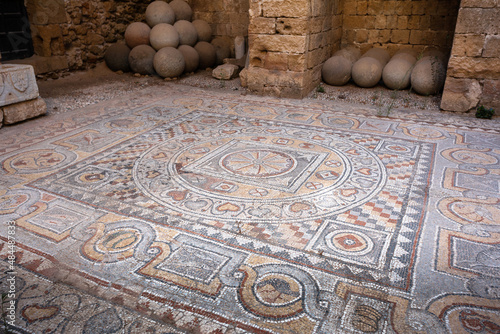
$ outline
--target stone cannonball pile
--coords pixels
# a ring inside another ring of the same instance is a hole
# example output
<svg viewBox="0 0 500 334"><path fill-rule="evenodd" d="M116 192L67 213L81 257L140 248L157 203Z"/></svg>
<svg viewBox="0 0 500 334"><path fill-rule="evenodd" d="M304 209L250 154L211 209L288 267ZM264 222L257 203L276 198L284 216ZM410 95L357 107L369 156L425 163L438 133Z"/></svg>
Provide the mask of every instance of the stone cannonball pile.
<svg viewBox="0 0 500 334"><path fill-rule="evenodd" d="M322 77L324 82L330 85L339 86L345 85L351 78L352 65L353 65L352 61L345 57L336 55L332 57L327 60L323 66L322 71Z"/></svg>
<svg viewBox="0 0 500 334"><path fill-rule="evenodd" d="M357 48L350 46L336 52L324 64L322 68L322 77L324 82L330 85L339 86L345 85L352 79L356 85L366 88L373 87L382 82L389 88L395 90L411 89L422 95L430 95L438 93L444 86L446 71L446 57L441 51L434 49L426 50L419 55L413 50L400 50L391 58L387 50L380 48L372 48L362 55Z"/></svg>
<svg viewBox="0 0 500 334"><path fill-rule="evenodd" d="M216 53L216 64L218 65L222 64L224 59L226 58L230 58L231 56L231 40L228 38L221 37L217 37L212 40L211 44L215 47Z"/></svg>
<svg viewBox="0 0 500 334"><path fill-rule="evenodd" d="M197 33L198 39L200 41L210 42L212 38L212 30L210 26L206 21L200 20L194 20L192 23L195 28Z"/></svg>
<svg viewBox="0 0 500 334"><path fill-rule="evenodd" d="M154 74L155 73L153 64L153 60L155 56L156 52L151 46L144 44L139 45L131 50L128 58L131 70L135 73L146 75Z"/></svg>
<svg viewBox="0 0 500 334"><path fill-rule="evenodd" d="M185 61L185 72L188 73L194 72L199 67L199 63L200 59L199 54L194 48L188 45L181 45L177 48L182 54Z"/></svg>
<svg viewBox="0 0 500 334"><path fill-rule="evenodd" d="M416 62L411 75L411 83L412 89L419 94L424 95L432 95L438 93L444 86L446 74L446 69L442 61L437 56L425 56Z"/></svg>
<svg viewBox="0 0 500 334"><path fill-rule="evenodd" d="M125 40L127 45L132 49L139 45L145 44L149 44L150 40L150 36L151 28L146 24L142 22L134 22L127 27L125 33Z"/></svg>
<svg viewBox="0 0 500 334"><path fill-rule="evenodd" d="M107 51L105 55L105 61L108 67L113 71L119 71L126 72L130 71L130 65L128 60L131 49L127 45L123 43L117 43L110 46Z"/></svg>
<svg viewBox="0 0 500 334"><path fill-rule="evenodd" d="M382 78L385 85L389 88L395 90L400 90L407 89L410 84L410 77L414 66L416 62L416 58L413 52L409 51L398 51L391 59L388 63L383 69Z"/></svg>
<svg viewBox="0 0 500 334"><path fill-rule="evenodd" d="M157 52L154 57L154 68L157 73L162 77L176 77L181 75L185 69L185 62L183 54L178 49L171 47L164 47Z"/></svg>
<svg viewBox="0 0 500 334"><path fill-rule="evenodd" d="M356 47L350 46L336 52L331 58L326 61L322 69L322 77L324 82L331 85L340 86L344 85L351 79L352 69L353 64L360 58L360 51Z"/></svg>
<svg viewBox="0 0 500 334"><path fill-rule="evenodd" d="M179 37L179 43L182 45L186 45L193 46L197 43L198 39L198 35L195 27L190 21L184 20L179 20L174 24L174 28L177 30Z"/></svg>
<svg viewBox="0 0 500 334"><path fill-rule="evenodd" d="M191 7L183 0L173 0L173 1L169 3L174 12L176 17L176 20L182 20L191 21L192 19L192 15L193 13Z"/></svg>
<svg viewBox="0 0 500 334"><path fill-rule="evenodd" d="M353 66L352 71L352 77L354 81L358 86L368 88L372 87L378 84L382 76L383 69L390 59L390 55L388 53L385 49L377 48L372 48L364 54L361 57Z"/></svg>
<svg viewBox="0 0 500 334"><path fill-rule="evenodd" d="M199 68L204 69L212 67L223 57L228 58L231 54L231 47L217 40L212 43L212 30L210 25L202 20L196 20L192 22L193 12L188 3L183 0L163 1L159 0L149 3L145 13L145 22L133 22L125 29L125 43L118 43L109 47L105 54L105 61L110 70L126 72L130 71L144 75L157 74L165 78L177 77L184 73L190 73L195 71Z"/></svg>
<svg viewBox="0 0 500 334"><path fill-rule="evenodd" d="M151 29L150 38L150 42L152 47L157 51L165 47L170 47L177 48L180 41L180 37L177 29L173 26L169 24L165 23L160 23L156 25Z"/></svg>
<svg viewBox="0 0 500 334"><path fill-rule="evenodd" d="M199 67L202 68L206 68L214 66L217 60L216 49L212 44L207 42L202 41L197 43L194 47L194 49L198 52L199 56Z"/></svg>
<svg viewBox="0 0 500 334"><path fill-rule="evenodd" d="M167 3L163 1L154 1L147 7L146 12L146 20L149 26L153 27L159 23L174 24L176 18L175 13L172 7Z"/></svg>

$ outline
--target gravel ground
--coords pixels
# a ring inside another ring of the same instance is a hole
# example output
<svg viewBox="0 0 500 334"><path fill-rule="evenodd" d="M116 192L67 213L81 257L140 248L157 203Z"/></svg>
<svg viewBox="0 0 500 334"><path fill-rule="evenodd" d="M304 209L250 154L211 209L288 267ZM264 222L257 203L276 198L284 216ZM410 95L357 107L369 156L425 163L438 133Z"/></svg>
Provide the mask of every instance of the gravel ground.
<svg viewBox="0 0 500 334"><path fill-rule="evenodd" d="M247 94L248 92L245 88L241 87L239 78L228 81L224 81L213 78L209 71L199 71L194 74L182 77L177 80L165 80L156 76L142 76L138 77L130 73L120 74L111 71L102 63L87 71L67 73L58 79L45 78L38 80L40 94L48 104L48 113L57 114L77 109L96 103L127 95L153 85L158 87L178 84L218 91L231 91L235 93ZM368 89L356 87L354 84L338 87L321 84L318 88L311 92L306 99L315 100L330 100L353 104L370 106L375 107L380 115L387 116L395 109L410 110L422 110L439 112L440 96L421 96L409 91L393 91L381 86Z"/></svg>
<svg viewBox="0 0 500 334"><path fill-rule="evenodd" d="M368 105L376 107L382 115L387 115L394 109L432 110L439 111L441 99L441 95L431 96L421 96L409 90L395 91L387 88L381 85L371 88L358 88L353 82L341 87L331 86L323 83L309 94L308 98L314 99L340 101L348 103Z"/></svg>

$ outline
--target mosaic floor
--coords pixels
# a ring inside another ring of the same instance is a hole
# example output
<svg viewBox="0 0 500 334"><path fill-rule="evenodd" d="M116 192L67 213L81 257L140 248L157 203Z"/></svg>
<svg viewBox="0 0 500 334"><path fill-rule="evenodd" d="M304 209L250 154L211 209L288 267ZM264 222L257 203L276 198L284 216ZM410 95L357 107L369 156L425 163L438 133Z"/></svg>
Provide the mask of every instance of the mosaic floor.
<svg viewBox="0 0 500 334"><path fill-rule="evenodd" d="M395 113L393 118L379 118L373 109L322 102L287 100L176 88L159 92L152 88L125 100L110 101L71 113L45 117L0 130L0 262L3 292L15 292L4 301L4 307L16 305L10 330L19 333L462 333L500 333L500 124L452 115L427 115Z"/></svg>

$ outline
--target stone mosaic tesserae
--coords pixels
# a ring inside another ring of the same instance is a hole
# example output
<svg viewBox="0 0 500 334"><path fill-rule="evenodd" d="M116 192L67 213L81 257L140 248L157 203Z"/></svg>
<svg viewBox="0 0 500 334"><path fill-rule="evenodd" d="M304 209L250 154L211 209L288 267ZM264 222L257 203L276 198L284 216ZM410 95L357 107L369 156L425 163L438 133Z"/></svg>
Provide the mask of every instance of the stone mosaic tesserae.
<svg viewBox="0 0 500 334"><path fill-rule="evenodd" d="M453 115L429 115L395 111L392 119L376 117L376 110L337 103L290 100L211 92L174 85L166 87L151 87L129 96L68 113L40 118L0 129L0 258L2 291L9 291L9 280L15 277L15 321L9 331L16 333L467 333L498 333L500 328L499 291L500 193L500 124ZM8 244L15 239L15 252ZM13 269L8 259L15 255Z"/></svg>

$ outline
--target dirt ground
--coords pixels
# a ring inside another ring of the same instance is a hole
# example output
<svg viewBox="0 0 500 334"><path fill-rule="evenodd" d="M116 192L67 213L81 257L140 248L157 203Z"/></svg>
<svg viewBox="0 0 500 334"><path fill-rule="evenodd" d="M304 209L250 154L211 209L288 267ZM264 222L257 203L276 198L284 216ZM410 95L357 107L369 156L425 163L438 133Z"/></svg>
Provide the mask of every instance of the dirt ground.
<svg viewBox="0 0 500 334"><path fill-rule="evenodd" d="M239 78L228 81L218 80L212 77L210 71L199 71L194 74L184 76L177 80L171 80L167 81L157 76L136 76L130 73L121 74L110 71L104 63L100 63L95 68L85 71L66 73L58 79L42 78L38 80L40 94L47 103L49 114L56 114L73 110L92 104L123 96L125 97L132 92L140 90L150 86L157 86L179 84L218 91L232 91L236 93L248 94L247 90L240 86ZM440 96L421 96L408 90L404 91L392 91L380 85L370 89L360 88L351 83L341 87L330 86L323 83L308 95L307 99L316 100L329 100L376 107L381 116L389 116L393 110L422 110L439 112Z"/></svg>

